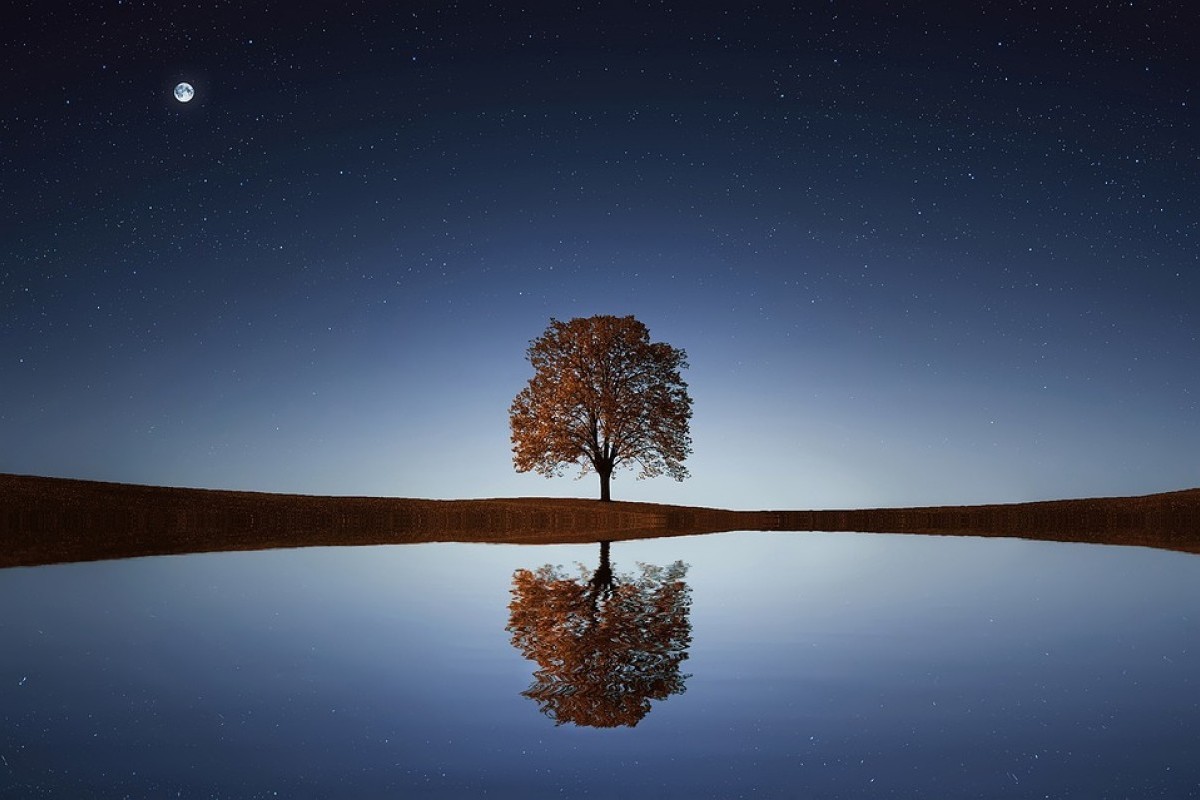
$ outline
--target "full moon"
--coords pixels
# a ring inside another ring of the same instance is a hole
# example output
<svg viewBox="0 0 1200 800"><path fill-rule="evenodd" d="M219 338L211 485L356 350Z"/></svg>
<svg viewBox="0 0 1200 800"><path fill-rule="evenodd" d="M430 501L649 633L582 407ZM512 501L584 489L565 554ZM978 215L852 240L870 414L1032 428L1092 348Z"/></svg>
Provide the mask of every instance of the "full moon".
<svg viewBox="0 0 1200 800"><path fill-rule="evenodd" d="M186 103L192 100L194 95L194 89L188 82L179 82L174 89L174 96L180 103Z"/></svg>

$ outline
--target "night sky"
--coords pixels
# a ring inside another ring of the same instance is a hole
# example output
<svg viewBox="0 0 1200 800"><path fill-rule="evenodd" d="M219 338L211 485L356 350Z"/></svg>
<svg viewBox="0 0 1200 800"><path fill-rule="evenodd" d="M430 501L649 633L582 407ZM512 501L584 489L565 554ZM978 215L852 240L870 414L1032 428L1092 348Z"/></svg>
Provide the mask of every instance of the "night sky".
<svg viewBox="0 0 1200 800"><path fill-rule="evenodd" d="M507 407L531 373L523 351L553 317L635 314L657 339L688 350L694 413L690 480L614 478L613 498L759 509L991 502L1146 493L1200 485L1200 82L1200 12L1189 2L948 3L836 2L713 5L705 3L145 3L9 3L0 56L0 472L210 488L434 498L598 494L596 477L548 479L512 470ZM188 105L171 95L180 80L196 88Z"/></svg>

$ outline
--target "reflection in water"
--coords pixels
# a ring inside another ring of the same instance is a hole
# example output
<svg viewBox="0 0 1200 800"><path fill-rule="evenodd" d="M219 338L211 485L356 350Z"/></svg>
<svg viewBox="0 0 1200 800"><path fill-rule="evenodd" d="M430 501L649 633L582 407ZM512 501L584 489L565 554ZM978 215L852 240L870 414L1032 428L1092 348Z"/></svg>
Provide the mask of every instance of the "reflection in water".
<svg viewBox="0 0 1200 800"><path fill-rule="evenodd" d="M952 798L1189 798L1199 794L1200 559L1157 550L921 536L736 534L614 543L612 592L593 579L599 547L531 548L435 544L410 547L299 549L0 570L0 798L584 798ZM514 571L548 562L566 565L578 597L594 587L598 606L616 602L637 561L665 565L685 560L693 641L677 648L688 691L657 701L644 692L654 710L633 728L557 727L521 694L542 665L524 660L506 634Z"/></svg>
<svg viewBox="0 0 1200 800"><path fill-rule="evenodd" d="M690 589L684 581L688 566L679 560L665 568L639 563L640 574L615 574L609 560L609 542L602 542L600 566L590 577L581 565L579 576L569 577L561 568L547 564L534 571L519 569L514 573L508 630L512 635L512 644L538 665L532 685L521 694L538 702L540 710L559 724L568 722L591 727L635 726L650 710L650 702L684 692L687 676L679 672L691 641Z"/></svg>

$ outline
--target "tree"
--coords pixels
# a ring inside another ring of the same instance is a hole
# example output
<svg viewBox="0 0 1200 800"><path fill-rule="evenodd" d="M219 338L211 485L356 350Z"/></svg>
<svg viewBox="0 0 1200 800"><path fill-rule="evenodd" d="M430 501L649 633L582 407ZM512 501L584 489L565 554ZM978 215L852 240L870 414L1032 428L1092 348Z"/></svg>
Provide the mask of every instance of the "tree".
<svg viewBox="0 0 1200 800"><path fill-rule="evenodd" d="M639 479L666 474L680 482L689 475L682 463L691 452L689 429L692 401L679 372L687 366L685 351L663 343L650 343L647 326L634 318L601 315L562 322L552 318L544 334L532 341L526 353L535 373L510 406L510 422L514 465L518 472L535 471L547 477L560 475L568 465L579 464L582 475L594 469L600 480L601 500L610 501L610 480L614 468L640 466Z"/></svg>
<svg viewBox="0 0 1200 800"><path fill-rule="evenodd" d="M589 579L585 568L574 578L548 563L535 571L520 569L514 572L509 626L513 645L538 665L532 685L521 694L534 700L542 712L559 723L596 727L634 726L649 712L652 700L664 700L685 690L686 676L679 671L691 642L690 589L684 581L688 566L679 561L666 568L639 563L641 575L614 575L608 559L609 544L601 543L601 566Z"/></svg>

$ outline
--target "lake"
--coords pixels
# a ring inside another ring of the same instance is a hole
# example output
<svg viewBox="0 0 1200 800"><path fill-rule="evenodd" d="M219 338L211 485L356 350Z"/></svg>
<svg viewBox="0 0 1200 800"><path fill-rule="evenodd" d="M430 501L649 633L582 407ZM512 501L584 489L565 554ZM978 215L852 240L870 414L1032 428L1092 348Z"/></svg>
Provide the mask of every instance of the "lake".
<svg viewBox="0 0 1200 800"><path fill-rule="evenodd" d="M1158 550L1004 539L833 533L729 533L611 544L612 584L596 580L601 546L425 544L202 554L0 570L0 797L258 798L541 797L881 797L1178 798L1200 794L1200 557Z"/></svg>

